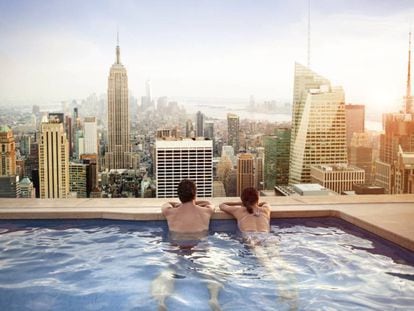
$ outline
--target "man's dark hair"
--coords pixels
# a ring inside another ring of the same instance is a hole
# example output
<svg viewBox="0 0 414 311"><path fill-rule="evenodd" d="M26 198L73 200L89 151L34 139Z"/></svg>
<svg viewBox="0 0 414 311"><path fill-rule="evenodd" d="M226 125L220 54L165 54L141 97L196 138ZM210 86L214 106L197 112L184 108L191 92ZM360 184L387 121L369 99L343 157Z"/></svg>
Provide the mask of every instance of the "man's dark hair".
<svg viewBox="0 0 414 311"><path fill-rule="evenodd" d="M184 203L194 200L196 196L196 186L194 182L190 180L187 179L183 179L179 184L177 188L177 190L178 196L181 202Z"/></svg>

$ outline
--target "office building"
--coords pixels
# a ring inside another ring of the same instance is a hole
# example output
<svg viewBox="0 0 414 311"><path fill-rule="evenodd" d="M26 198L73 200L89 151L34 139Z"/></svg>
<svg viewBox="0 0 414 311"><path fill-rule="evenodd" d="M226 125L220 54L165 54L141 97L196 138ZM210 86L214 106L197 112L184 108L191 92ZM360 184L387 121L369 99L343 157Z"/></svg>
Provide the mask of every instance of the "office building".
<svg viewBox="0 0 414 311"><path fill-rule="evenodd" d="M88 154L98 154L98 139L97 124L96 117L86 117L84 120L84 148L83 153Z"/></svg>
<svg viewBox="0 0 414 311"><path fill-rule="evenodd" d="M98 158L96 154L85 154L81 156L81 163L86 165L87 167L87 178L86 180L87 184L86 186L87 190L87 196L90 197L90 196L93 191L98 185Z"/></svg>
<svg viewBox="0 0 414 311"><path fill-rule="evenodd" d="M275 135L271 136L263 136L263 142L265 155L264 158L264 182L265 180L264 188L269 190L273 189L275 185L287 185L289 182L289 168L290 146L290 140L291 130L288 128L277 128L275 131Z"/></svg>
<svg viewBox="0 0 414 311"><path fill-rule="evenodd" d="M346 138L347 146L350 146L352 138L355 133L365 133L365 105L360 105L348 104L345 105L346 127Z"/></svg>
<svg viewBox="0 0 414 311"><path fill-rule="evenodd" d="M130 132L129 106L128 83L127 71L120 61L120 52L119 41L116 48L116 62L111 66L108 82L108 150L105 155L105 165L107 169L128 169L131 165L131 155Z"/></svg>
<svg viewBox="0 0 414 311"><path fill-rule="evenodd" d="M157 184L156 191L157 198L170 198L177 197L177 187L179 182L184 179L189 179L195 182L197 186L197 197L212 197L213 193L213 160L212 141L208 140L157 140L155 144L155 153L156 175Z"/></svg>
<svg viewBox="0 0 414 311"><path fill-rule="evenodd" d="M40 196L42 198L67 198L69 191L69 148L65 130L62 123L57 119L49 119L49 121L41 123L39 144L38 148L39 152L39 174Z"/></svg>
<svg viewBox="0 0 414 311"><path fill-rule="evenodd" d="M69 157L72 158L73 156L73 136L72 121L72 117L68 115L66 115L65 118L65 127L66 135L68 140L69 148Z"/></svg>
<svg viewBox="0 0 414 311"><path fill-rule="evenodd" d="M253 155L249 153L243 153L238 155L237 176L237 196L240 196L242 192L245 188L251 187L255 187L255 178L254 159Z"/></svg>
<svg viewBox="0 0 414 311"><path fill-rule="evenodd" d="M72 161L69 165L69 191L72 193L76 193L76 197L79 198L87 198L87 164L78 163L74 163Z"/></svg>
<svg viewBox="0 0 414 311"><path fill-rule="evenodd" d="M255 159L255 186L257 190L263 190L264 188L264 168L265 148L261 147L257 147L256 150L257 153Z"/></svg>
<svg viewBox="0 0 414 311"><path fill-rule="evenodd" d="M404 152L400 146L396 163L395 168L395 194L414 194L414 152Z"/></svg>
<svg viewBox="0 0 414 311"><path fill-rule="evenodd" d="M383 187L375 186L367 184L354 184L353 187L353 191L358 195L380 194L385 194L385 190Z"/></svg>
<svg viewBox="0 0 414 311"><path fill-rule="evenodd" d="M33 184L28 177L23 177L25 178L21 179L19 183L20 187L20 197L23 198L35 198L35 190L33 186Z"/></svg>
<svg viewBox="0 0 414 311"><path fill-rule="evenodd" d="M204 124L204 137L214 141L214 126L214 122L212 121L205 121ZM213 141L213 146L214 144L214 142Z"/></svg>
<svg viewBox="0 0 414 311"><path fill-rule="evenodd" d="M408 192L410 188L408 184L404 185L404 183L409 181L405 177L401 167L402 163L407 162L409 172L410 163L409 154L414 152L414 113L412 105L413 99L411 92L411 32L409 42L407 84L406 95L404 98L404 110L398 113L388 113L383 115L383 123L384 133L380 137L380 144L379 159L375 164L375 185L385 188L385 192L390 194L401 193L405 188Z"/></svg>
<svg viewBox="0 0 414 311"><path fill-rule="evenodd" d="M0 176L0 198L20 198L21 194L19 179L19 176L13 175L10 175L6 176Z"/></svg>
<svg viewBox="0 0 414 311"><path fill-rule="evenodd" d="M0 148L1 146L0 153L1 157L0 166L0 176L12 176L16 175L16 158L15 141L12 130L7 126L0 126Z"/></svg>
<svg viewBox="0 0 414 311"><path fill-rule="evenodd" d="M367 184L370 184L373 180L372 175L373 161L372 156L373 152L372 143L371 145L369 134L365 133L354 133L348 151L349 164L353 166L359 167L365 171L365 179Z"/></svg>
<svg viewBox="0 0 414 311"><path fill-rule="evenodd" d="M228 131L228 145L232 146L235 153L238 153L240 148L239 126L239 116L229 113L228 115L227 113Z"/></svg>
<svg viewBox="0 0 414 311"><path fill-rule="evenodd" d="M186 138L191 138L195 137L194 129L193 127L193 123L190 119L186 121Z"/></svg>
<svg viewBox="0 0 414 311"><path fill-rule="evenodd" d="M304 66L296 63L295 68L295 73L292 124L290 165L289 166L289 184L308 183L311 181L310 174L310 166L317 164L347 164L346 134L344 93L341 87L332 87L327 79L323 78Z"/></svg>
<svg viewBox="0 0 414 311"><path fill-rule="evenodd" d="M196 137L204 137L204 121L205 117L203 113L199 111L196 114Z"/></svg>
<svg viewBox="0 0 414 311"><path fill-rule="evenodd" d="M23 134L20 139L19 146L20 153L22 156L26 156L26 157L30 155L31 148L32 136L27 134Z"/></svg>
<svg viewBox="0 0 414 311"><path fill-rule="evenodd" d="M349 191L353 190L353 184L365 184L365 171L357 167L345 165L311 165L311 183L318 183L324 187L331 190L337 192L335 193L341 194L345 191Z"/></svg>

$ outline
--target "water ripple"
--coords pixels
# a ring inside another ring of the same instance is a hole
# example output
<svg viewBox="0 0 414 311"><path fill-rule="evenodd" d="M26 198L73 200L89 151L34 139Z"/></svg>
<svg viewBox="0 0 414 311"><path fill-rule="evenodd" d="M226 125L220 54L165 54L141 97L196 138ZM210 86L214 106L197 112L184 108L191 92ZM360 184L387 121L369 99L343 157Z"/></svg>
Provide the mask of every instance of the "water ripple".
<svg viewBox="0 0 414 311"><path fill-rule="evenodd" d="M220 229L192 249L182 249L169 243L166 237L165 224L122 222L62 222L46 223L36 226L36 222L26 224L18 222L0 222L0 310L157 310L156 300L151 296L151 287L162 271L173 270L174 293L166 301L169 310L210 310L208 288L212 283L220 286L219 301L223 310L353 310L358 309L389 310L407 310L414 307L414 254L393 248L387 243L364 237L361 232L351 232L341 224L329 225L330 220L323 219L306 225L295 222L272 222L272 235L258 247L251 247L245 244L233 229L220 225Z"/></svg>

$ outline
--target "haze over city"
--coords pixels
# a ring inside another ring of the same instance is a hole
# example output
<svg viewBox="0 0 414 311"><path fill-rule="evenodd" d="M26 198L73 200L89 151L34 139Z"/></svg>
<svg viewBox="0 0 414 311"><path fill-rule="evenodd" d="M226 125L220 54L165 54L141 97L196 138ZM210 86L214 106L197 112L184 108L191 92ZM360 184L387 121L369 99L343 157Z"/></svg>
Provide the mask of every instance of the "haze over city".
<svg viewBox="0 0 414 311"><path fill-rule="evenodd" d="M117 29L119 29L122 60L128 70L130 92L138 97L145 93L145 80L151 79L153 95L223 98L247 98L252 94L255 98L292 100L294 61L307 64L308 0L290 1L150 1L75 1L67 2L1 1L0 6L0 63L2 70L0 77L0 103L57 103L63 100L85 97L92 93L105 93L107 88L108 66L113 63ZM383 112L401 107L406 82L408 33L414 10L413 1L341 1L315 0L311 3L311 68L344 88L346 102L367 104L367 111Z"/></svg>

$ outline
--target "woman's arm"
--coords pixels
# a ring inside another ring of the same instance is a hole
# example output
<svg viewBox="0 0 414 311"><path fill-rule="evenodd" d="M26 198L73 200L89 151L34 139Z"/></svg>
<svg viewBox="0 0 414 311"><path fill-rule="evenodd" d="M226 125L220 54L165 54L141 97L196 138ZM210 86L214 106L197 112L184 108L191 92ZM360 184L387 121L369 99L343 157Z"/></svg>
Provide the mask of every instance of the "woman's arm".
<svg viewBox="0 0 414 311"><path fill-rule="evenodd" d="M258 205L266 214L270 219L271 212L271 208L270 205L266 202L260 202Z"/></svg>
<svg viewBox="0 0 414 311"><path fill-rule="evenodd" d="M219 205L219 208L223 211L232 215L235 216L235 214L242 206L242 202L224 202Z"/></svg>

